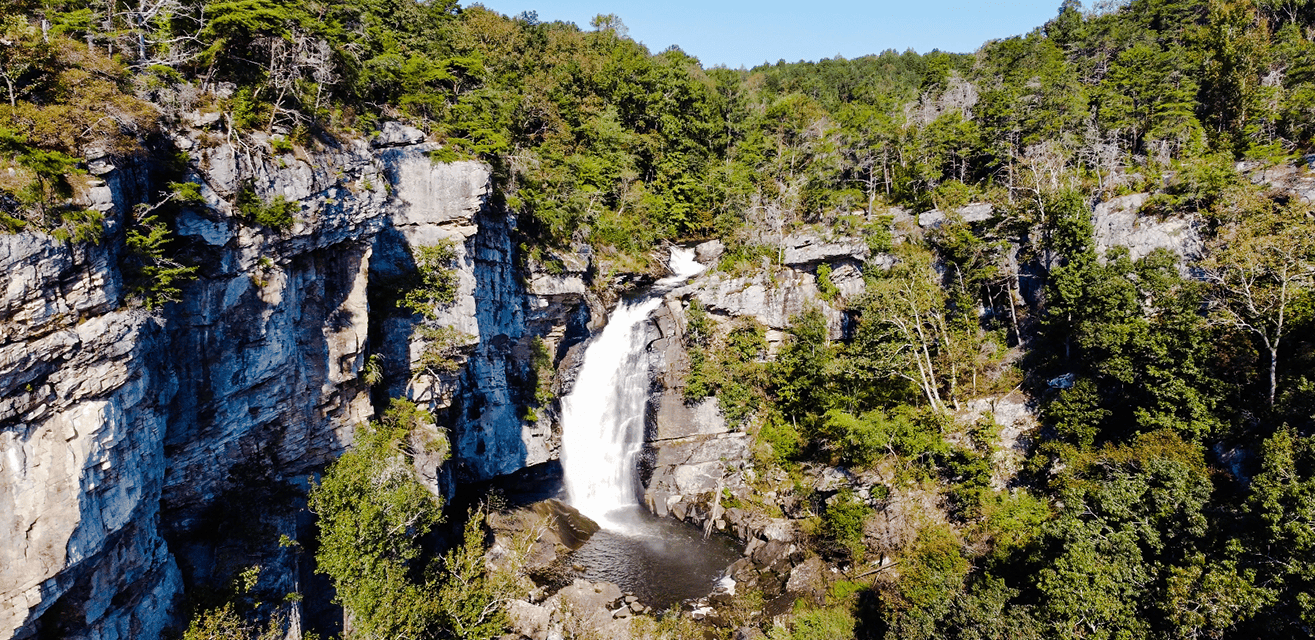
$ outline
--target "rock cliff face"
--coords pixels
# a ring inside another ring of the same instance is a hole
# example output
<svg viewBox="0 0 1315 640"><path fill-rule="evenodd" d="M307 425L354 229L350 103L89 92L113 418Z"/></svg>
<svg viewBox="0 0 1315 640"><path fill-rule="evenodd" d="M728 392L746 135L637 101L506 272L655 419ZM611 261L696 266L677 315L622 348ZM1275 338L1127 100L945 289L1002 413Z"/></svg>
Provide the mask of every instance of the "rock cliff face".
<svg viewBox="0 0 1315 640"><path fill-rule="evenodd" d="M1138 193L1111 199L1095 206L1093 212L1094 237L1099 253L1104 254L1111 247L1120 246L1128 248L1131 259L1136 260L1145 257L1155 250L1163 248L1175 254L1186 263L1201 258L1204 246L1201 234L1202 219L1194 216L1159 219L1151 216L1141 216L1139 211L1148 198L1148 194Z"/></svg>
<svg viewBox="0 0 1315 640"><path fill-rule="evenodd" d="M551 419L524 423L524 363L535 335L547 335L555 347L586 315L582 289L532 295L520 284L514 252L514 218L490 204L490 172L478 162L432 163L423 133L390 124L374 141L327 142L286 155L225 144L206 146L214 136L198 129L178 130L173 140L191 155L187 179L200 185L208 206L186 208L177 221L180 243L201 270L180 301L153 316L129 303L118 265L125 211L159 191L142 167L97 165L103 183L92 190L93 205L107 213L109 234L100 246L67 245L36 232L0 236L0 534L10 542L0 546L0 637L152 638L176 622L172 611L185 581L174 554L195 551L190 541L219 496L241 487L235 470L246 464L263 470L263 481L297 483L337 456L390 390L372 391L360 375L371 355L381 356L388 386L442 413L451 429L459 478L482 480L555 458L559 431ZM436 377L411 375L425 346L414 319L388 304L388 286L414 268L412 249L451 239L458 260L456 300L437 312L437 323L460 332L459 373ZM247 187L266 202L279 196L296 205L293 225L280 233L243 220L231 202Z"/></svg>
<svg viewBox="0 0 1315 640"><path fill-rule="evenodd" d="M70 245L38 232L0 235L0 531L7 543L0 546L0 637L151 638L177 623L173 610L186 583L224 577L201 571L214 553L213 511L218 501L252 481L296 488L351 443L355 428L378 413L385 397L403 395L435 410L451 432L454 460L434 482L435 490L450 490L453 482L487 480L557 458L561 438L554 407L541 408L528 420L525 408L535 391L534 353L549 353L556 368L551 386L560 394L569 390L584 339L603 323L605 306L586 284L590 254L555 255L551 274L516 256L515 217L493 204L489 169L475 162L434 163L423 132L390 124L373 140L318 141L313 148L278 154L258 138L246 146L223 143L202 128L180 128L171 140L191 157L185 179L199 185L207 205L185 208L176 221L180 247L200 270L180 301L153 315L131 303L120 266L128 210L160 196L148 162L116 166L107 158L94 159L88 205L106 213L107 237L100 245ZM872 256L863 240L798 234L781 239L780 265L745 275L711 272L668 294L649 325L651 392L647 421L646 503L653 512L772 541L774 522L748 522L721 507L721 496L748 490L750 438L727 424L715 397L689 405L684 398L686 307L697 299L719 325L745 315L765 324L770 347L778 346L792 317L814 304L823 311L834 339L851 330L842 302L861 294L863 263L890 265L891 256ZM450 242L456 259L455 299L436 309L432 323L454 330L454 370L416 373L431 345L414 315L396 306L399 284L414 274L416 249ZM1130 245L1135 258L1163 246L1189 259L1200 252L1199 241L1191 222L1139 218L1137 195L1097 206L1094 223L1099 246ZM295 205L294 222L281 232L255 224L232 204L247 189L266 202L280 198ZM295 583L296 561L282 553L271 578L276 584ZM371 361L381 363L384 383L372 389L361 375ZM699 260L714 263L723 249L715 240L698 248ZM296 534L300 520L284 512L275 529Z"/></svg>
<svg viewBox="0 0 1315 640"><path fill-rule="evenodd" d="M683 391L690 364L685 345L686 310L693 299L702 304L716 324L727 324L737 317L751 317L766 326L769 349L778 346L793 318L810 307L818 307L826 318L833 338L840 339L850 328L841 303L863 293L862 265L871 255L867 245L861 238L824 239L810 234L796 234L785 239L781 253L783 265L766 267L752 275L735 277L714 270L669 293L651 319L649 329L650 396L646 415L645 506L658 516L669 516L719 529L733 529L746 540L771 522L738 522L720 506L723 494L739 496L747 492L752 453L750 436L729 426L715 397L688 404ZM828 264L830 284L835 287L834 298L827 300L818 285L818 267ZM695 255L708 262L716 261L719 242L698 247Z"/></svg>
<svg viewBox="0 0 1315 640"><path fill-rule="evenodd" d="M124 284L115 266L117 256L113 246L73 247L40 233L0 234L0 315L0 538L6 541L0 548L0 636L28 637L39 631L52 637L136 638L157 636L169 619L166 613L181 585L181 576L157 529L155 520L164 473L163 442L167 431L166 406L178 385L161 359L166 338L158 322L143 312L122 307ZM97 187L94 205L113 212L113 195L108 187ZM125 193L129 188L112 175L108 183Z"/></svg>
<svg viewBox="0 0 1315 640"><path fill-rule="evenodd" d="M728 425L715 396L690 404L684 396L684 381L691 365L685 346L686 312L691 301L699 301L715 324L725 326L738 317L751 317L765 326L769 352L779 346L793 317L813 306L827 319L832 340L843 338L852 328L843 308L863 293L862 269L865 265L888 268L896 261L893 255L872 255L861 238L828 238L801 232L781 239L780 266L764 260L763 267L748 275L732 275L712 269L669 294L650 320L649 334L650 395L646 418L646 446L643 501L651 512L730 531L748 543L755 537L768 540L763 531L780 523L746 520L747 514L722 508L723 497L743 498L752 480L750 437ZM1158 219L1138 213L1148 195L1134 194L1098 204L1093 210L1094 239L1102 255L1112 247L1126 247L1135 260L1163 247L1180 257L1184 266L1200 257L1203 247L1197 220L1190 218ZM1024 399L998 399L991 406L1001 425L1006 460L998 461L1001 469L1016 467L1018 441L1034 424ZM990 205L975 203L956 212L965 222L980 223L994 215ZM696 258L712 265L722 252L721 243L713 241L697 247ZM917 224L932 229L948 219L942 211L929 211L916 217ZM827 283L821 282L820 265L827 265ZM977 406L973 417L985 410Z"/></svg>

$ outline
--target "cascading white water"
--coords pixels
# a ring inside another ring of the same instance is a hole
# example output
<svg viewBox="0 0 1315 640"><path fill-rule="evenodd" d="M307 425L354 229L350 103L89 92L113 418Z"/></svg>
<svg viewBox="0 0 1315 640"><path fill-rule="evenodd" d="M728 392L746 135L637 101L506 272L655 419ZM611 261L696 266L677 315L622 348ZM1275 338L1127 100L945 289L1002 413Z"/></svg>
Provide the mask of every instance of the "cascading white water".
<svg viewBox="0 0 1315 640"><path fill-rule="evenodd" d="M660 305L662 292L703 271L692 250L672 247L669 263L673 275L658 282L648 296L620 304L611 315L603 331L587 348L572 392L562 399L562 461L567 499L572 505L607 529L622 531L628 529L626 515L636 507L636 465L642 443L644 415L649 380L645 357L645 319Z"/></svg>

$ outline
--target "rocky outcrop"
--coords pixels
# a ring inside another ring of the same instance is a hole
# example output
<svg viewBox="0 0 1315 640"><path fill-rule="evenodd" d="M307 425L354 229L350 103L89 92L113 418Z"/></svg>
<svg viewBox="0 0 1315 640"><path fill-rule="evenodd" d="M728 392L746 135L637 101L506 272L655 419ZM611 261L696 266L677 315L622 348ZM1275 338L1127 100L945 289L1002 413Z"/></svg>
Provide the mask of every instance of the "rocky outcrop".
<svg viewBox="0 0 1315 640"><path fill-rule="evenodd" d="M445 412L446 422L452 427L455 467L463 480L484 480L554 458L557 446L551 422L529 423L523 421L524 370L520 363L528 361L527 307L538 306L522 287L516 270L513 240L514 218L487 205L491 187L488 169L475 163L435 164L425 157L394 150L384 155L398 158L385 173L402 204L393 215L390 232L400 237L382 237L375 243L388 257L377 262L376 276L385 280L405 274L411 267L411 249L443 242L453 242L458 268L455 302L437 309L434 324L456 329L466 350L459 369L446 376L412 375L428 344L416 334L416 318L396 312L385 320L383 346L390 347L398 392ZM565 324L568 318L555 318L557 324Z"/></svg>
<svg viewBox="0 0 1315 640"><path fill-rule="evenodd" d="M826 317L832 338L840 338L846 330L846 321L843 313L823 298L814 273L792 269L782 269L773 273L762 272L748 276L732 277L722 273L714 273L676 291L673 295L697 299L712 313L726 317L751 317L775 332L768 336L769 341L779 342L793 318L815 305ZM843 295L861 292L863 285L861 271L856 265L843 263L832 271L830 278Z"/></svg>
<svg viewBox="0 0 1315 640"><path fill-rule="evenodd" d="M475 228L465 205L471 177L487 173L473 162L426 173L415 167L431 165L424 145L375 149L363 141L342 141L303 153L268 156L225 145L201 149L198 133L190 180L200 184L208 206L185 209L178 224L202 267L197 280L167 314L171 363L182 387L171 404L166 445L170 460L164 498L172 529L190 530L201 510L229 485L229 469L244 461L258 461L278 478L299 476L334 458L351 441L354 428L375 414L368 387L361 378L371 335L370 290L376 256L408 251L406 234L396 230L422 227L420 220L434 220L412 236L418 244L443 236L442 223L471 234ZM289 230L277 232L243 222L228 202L246 187L266 202L279 196L296 205L295 221ZM473 315L474 303L462 300L453 316ZM406 188L388 185L395 175Z"/></svg>
<svg viewBox="0 0 1315 640"><path fill-rule="evenodd" d="M648 369L651 377L649 398L647 403L645 437L647 449L641 463L641 477L644 481L644 503L653 514L701 523L716 519L722 488L744 489L743 473L750 458L748 434L731 432L714 396L692 404L686 401L684 387L690 366L684 340L686 321L680 299L673 294L654 312L649 325Z"/></svg>
<svg viewBox="0 0 1315 640"><path fill-rule="evenodd" d="M847 319L841 310L843 301L859 296L863 290L862 266L865 261L873 257L865 240L845 237L827 239L814 234L799 233L788 236L783 245L781 265L773 265L766 258L761 268L748 275L733 275L713 270L668 295L684 300L697 299L710 313L724 318L751 317L769 328L768 342L779 342L793 318L811 307L819 308L826 318L833 339L840 339L848 330ZM709 245L700 252L714 261L721 251ZM820 282L819 268L823 265L827 266L826 283Z"/></svg>
<svg viewBox="0 0 1315 640"><path fill-rule="evenodd" d="M1031 405L1027 396L1020 392L1014 391L1002 396L976 398L967 402L956 417L960 424L969 425L989 416L998 428L998 440L993 444L992 463L992 486L998 490L1005 490L1015 479L1031 446L1034 432L1040 425L1035 408ZM971 438L946 436L951 440L963 446L974 448Z"/></svg>
<svg viewBox="0 0 1315 640"><path fill-rule="evenodd" d="M971 224L983 222L991 219L994 214L994 206L988 203L973 203L950 212L964 222ZM951 216L938 209L934 209L917 215L916 219L919 226L930 229L938 228Z"/></svg>
<svg viewBox="0 0 1315 640"><path fill-rule="evenodd" d="M684 397L685 380L691 367L685 344L686 319L680 299L668 296L653 314L648 329L648 368L651 373L651 391L645 415L645 439L649 441L665 441L699 435L715 435L727 433L729 429L715 397L691 404Z"/></svg>
<svg viewBox="0 0 1315 640"><path fill-rule="evenodd" d="M211 120L193 119L194 128L176 129L170 138L192 158L185 179L198 185L206 205L186 207L177 216L178 247L200 270L179 301L153 316L129 303L118 265L124 212L139 202L159 197L148 167L95 161L90 205L107 213L108 239L100 246L66 245L34 232L0 236L0 491L0 526L10 543L0 550L0 633L78 638L155 638L176 621L172 609L186 580L202 579L198 569L213 555L197 528L215 528L215 503L252 480L244 469L260 469L257 481L304 491L305 480L351 443L355 428L382 408L361 374L372 355L381 356L388 387L438 411L454 445L451 464L462 480L487 479L556 457L558 430L552 418L525 421L526 363L535 337L544 335L558 361L591 318L580 287L526 291L516 264L513 216L491 207L489 168L476 162L434 163L427 155L438 148L416 130L387 124L374 140L321 140L294 153L273 153L262 136L214 146ZM436 377L411 375L426 346L416 321L395 307L397 283L414 270L414 249L452 241L457 262L455 301L436 310L434 323L457 331L458 372ZM292 202L293 223L280 231L255 224L232 204L245 189L264 202ZM279 531L297 533L301 521L284 517ZM430 479L450 491L452 477Z"/></svg>
<svg viewBox="0 0 1315 640"><path fill-rule="evenodd" d="M1239 162L1235 166L1238 171L1248 174L1253 183L1267 186L1308 203L1315 203L1315 171L1315 158L1307 154L1299 165L1289 165L1269 166L1255 162Z"/></svg>
<svg viewBox="0 0 1315 640"><path fill-rule="evenodd" d="M578 578L539 604L523 601L513 601L507 608L514 636L535 640L549 640L555 638L591 637L606 640L627 640L632 637L630 631L631 603L615 584L604 582L592 583Z"/></svg>
<svg viewBox="0 0 1315 640"><path fill-rule="evenodd" d="M864 239L851 237L826 238L812 233L796 233L786 237L782 243L781 260L782 264L797 268L827 262L835 262L841 260L861 262L869 256L870 249Z"/></svg>
<svg viewBox="0 0 1315 640"><path fill-rule="evenodd" d="M494 535L494 541L486 556L491 566L501 566L504 562L512 560L521 563L519 569L529 575L542 575L556 569L567 554L578 549L601 529L598 524L572 507L556 499L548 499L507 512L491 512L486 521ZM523 548L523 554L516 553Z"/></svg>
<svg viewBox="0 0 1315 640"><path fill-rule="evenodd" d="M121 308L123 285L114 266L115 256L110 246L75 247L34 232L0 236L0 315L0 537L7 542L0 546L0 637L124 638L158 637L169 622L169 612L181 586L179 571L155 526L164 468L165 405L177 386L176 381L158 361L163 336L158 323L141 311Z"/></svg>
<svg viewBox="0 0 1315 640"><path fill-rule="evenodd" d="M857 238L828 238L807 234L794 234L784 244L784 265L766 265L755 274L738 276L712 271L669 293L649 321L647 358L650 375L650 391L646 414L646 450L641 465L644 504L652 513L699 524L709 531L726 531L746 542L779 525L733 505L750 494L753 482L751 437L728 424L715 396L695 401L686 398L685 383L690 367L686 344L687 309L694 300L703 306L716 326L727 325L737 317L750 317L765 325L770 350L779 345L794 317L810 308L818 308L826 318L833 338L840 339L849 329L843 303L863 293L862 262L872 257L866 242ZM696 257L712 261L720 255L720 247L709 243L696 248ZM829 282L818 284L823 275Z"/></svg>
<svg viewBox="0 0 1315 640"><path fill-rule="evenodd" d="M1112 246L1128 247L1131 259L1136 260L1146 256L1155 250L1163 248L1175 254L1185 262L1191 262L1201 257L1204 247L1201 232L1203 221L1195 217L1170 217L1162 219L1142 215L1138 212L1148 198L1147 194L1140 193L1114 198L1096 205L1093 212L1094 238L1098 253L1104 255Z"/></svg>

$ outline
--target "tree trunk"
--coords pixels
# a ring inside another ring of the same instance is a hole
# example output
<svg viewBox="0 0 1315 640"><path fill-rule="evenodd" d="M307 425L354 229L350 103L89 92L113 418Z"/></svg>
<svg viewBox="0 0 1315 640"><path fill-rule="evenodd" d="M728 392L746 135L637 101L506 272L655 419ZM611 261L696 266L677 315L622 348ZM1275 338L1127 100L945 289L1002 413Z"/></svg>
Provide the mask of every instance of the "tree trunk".
<svg viewBox="0 0 1315 640"><path fill-rule="evenodd" d="M1015 269L1013 281L1013 287L1009 287L1007 293L1009 299L1012 323L1017 345L1022 347L1023 343L1023 337L1020 330L1019 325L1015 299L1015 291L1018 286L1018 280L1017 267L1015 264ZM1019 292L1020 297L1022 292Z"/></svg>
<svg viewBox="0 0 1315 640"><path fill-rule="evenodd" d="M888 156L889 154L887 150L883 150L883 159L882 163L883 171L883 177L885 185L885 193L888 200L889 200L891 188L891 179L889 169L889 160Z"/></svg>
<svg viewBox="0 0 1315 640"><path fill-rule="evenodd" d="M1272 411L1275 404L1276 392L1276 379L1277 343L1270 348L1269 373L1269 406Z"/></svg>

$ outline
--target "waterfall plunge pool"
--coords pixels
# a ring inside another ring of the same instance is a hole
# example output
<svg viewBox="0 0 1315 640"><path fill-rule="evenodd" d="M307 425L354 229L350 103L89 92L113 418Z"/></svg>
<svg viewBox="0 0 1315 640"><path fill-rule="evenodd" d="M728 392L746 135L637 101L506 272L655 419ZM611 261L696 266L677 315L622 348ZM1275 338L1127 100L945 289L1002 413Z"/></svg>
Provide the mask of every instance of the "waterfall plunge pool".
<svg viewBox="0 0 1315 640"><path fill-rule="evenodd" d="M704 541L699 526L673 519L656 517L636 504L609 514L609 526L593 535L578 548L564 555L556 566L563 572L539 583L562 586L579 577L592 582L606 581L615 584L624 592L636 595L641 603L659 612L692 599L702 598L712 593L717 581L731 564L742 557L742 544L725 534L714 534ZM510 508L527 507L544 500L565 498L560 464L551 462L485 483L470 485L452 502L455 512L463 512L491 492L501 496ZM460 537L461 527L458 521L447 535Z"/></svg>
<svg viewBox="0 0 1315 640"><path fill-rule="evenodd" d="M717 581L727 567L742 556L738 543L723 535L714 535L705 540L697 527L686 523L654 516L635 506L632 511L612 514L614 519L624 519L627 525L623 530L604 529L596 533L582 546L567 557L567 562L577 567L580 576L592 582L606 581L616 584L623 592L632 593L644 604L658 611L679 605L682 601L704 597L712 592Z"/></svg>

